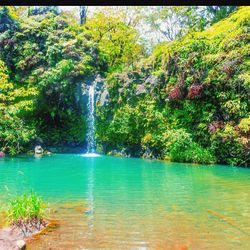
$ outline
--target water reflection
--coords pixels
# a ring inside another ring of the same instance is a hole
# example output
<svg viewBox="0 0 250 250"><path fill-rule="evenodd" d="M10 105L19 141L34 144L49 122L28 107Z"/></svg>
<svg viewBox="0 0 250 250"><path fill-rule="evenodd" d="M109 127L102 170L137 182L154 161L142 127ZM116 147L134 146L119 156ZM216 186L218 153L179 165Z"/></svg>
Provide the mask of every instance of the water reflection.
<svg viewBox="0 0 250 250"><path fill-rule="evenodd" d="M94 192L93 194L94 188L94 164L93 159L90 159L87 172L88 172L87 175L88 176L87 180L87 202L88 206L86 210L85 209L85 214L89 215L88 216L87 218L88 226L87 235L90 236L92 236L94 225Z"/></svg>

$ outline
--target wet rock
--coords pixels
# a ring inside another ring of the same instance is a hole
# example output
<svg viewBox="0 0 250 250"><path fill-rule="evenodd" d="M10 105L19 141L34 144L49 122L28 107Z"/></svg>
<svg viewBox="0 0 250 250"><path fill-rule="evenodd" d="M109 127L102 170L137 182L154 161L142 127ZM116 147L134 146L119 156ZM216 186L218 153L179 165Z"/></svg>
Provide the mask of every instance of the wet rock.
<svg viewBox="0 0 250 250"><path fill-rule="evenodd" d="M121 149L123 150L112 150L107 153L109 155L117 156L122 157L130 157L130 153L129 155L126 151L126 149Z"/></svg>
<svg viewBox="0 0 250 250"><path fill-rule="evenodd" d="M52 155L52 153L50 151L46 150L45 149L44 154L48 155Z"/></svg>
<svg viewBox="0 0 250 250"><path fill-rule="evenodd" d="M146 87L142 84L138 85L137 85L135 92L135 95L138 95L147 93L147 91Z"/></svg>
<svg viewBox="0 0 250 250"><path fill-rule="evenodd" d="M58 226L58 222L54 220L44 220L34 219L28 223L23 224L22 226L12 225L12 226L8 228L0 229L0 249L3 250L22 250L26 249L26 244L25 240L27 239L28 240L32 237L38 237L40 234L45 232L45 231L55 227Z"/></svg>
<svg viewBox="0 0 250 250"><path fill-rule="evenodd" d="M94 83L96 90L97 91L102 89L104 84L104 79L99 75L97 75L94 81Z"/></svg>
<svg viewBox="0 0 250 250"><path fill-rule="evenodd" d="M36 144L38 145L42 145L44 143L42 138L38 137L36 139Z"/></svg>
<svg viewBox="0 0 250 250"><path fill-rule="evenodd" d="M144 153L143 152L142 158L146 158L151 159L149 158L154 158L153 154L149 148L147 148Z"/></svg>
<svg viewBox="0 0 250 250"><path fill-rule="evenodd" d="M123 88L119 88L118 91L119 95L120 94L122 93L124 89Z"/></svg>
<svg viewBox="0 0 250 250"><path fill-rule="evenodd" d="M83 96L87 95L88 89L87 90L87 85L84 83L82 83L81 86L81 92Z"/></svg>
<svg viewBox="0 0 250 250"><path fill-rule="evenodd" d="M150 75L152 76L150 76L145 80L145 84L149 84L155 86L157 85L157 82L158 80L156 76Z"/></svg>
<svg viewBox="0 0 250 250"><path fill-rule="evenodd" d="M18 250L22 250L26 249L26 244L24 240L18 240L17 242L16 240L16 245Z"/></svg>
<svg viewBox="0 0 250 250"><path fill-rule="evenodd" d="M93 211L91 209L87 209L83 212L87 215L93 214Z"/></svg>
<svg viewBox="0 0 250 250"><path fill-rule="evenodd" d="M35 154L39 155L42 154L43 154L43 150L41 146L39 145L37 146L36 146L34 150Z"/></svg>
<svg viewBox="0 0 250 250"><path fill-rule="evenodd" d="M102 93L100 97L100 105L103 106L107 104L109 100L109 93L107 89L105 89Z"/></svg>

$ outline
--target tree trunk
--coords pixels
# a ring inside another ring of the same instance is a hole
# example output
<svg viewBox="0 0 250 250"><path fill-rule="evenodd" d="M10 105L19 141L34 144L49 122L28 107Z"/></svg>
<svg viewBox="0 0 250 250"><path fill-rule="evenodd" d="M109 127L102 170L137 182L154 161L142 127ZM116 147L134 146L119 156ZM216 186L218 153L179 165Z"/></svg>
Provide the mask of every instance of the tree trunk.
<svg viewBox="0 0 250 250"><path fill-rule="evenodd" d="M86 23L87 9L87 7L85 6L80 6L80 26L81 26Z"/></svg>

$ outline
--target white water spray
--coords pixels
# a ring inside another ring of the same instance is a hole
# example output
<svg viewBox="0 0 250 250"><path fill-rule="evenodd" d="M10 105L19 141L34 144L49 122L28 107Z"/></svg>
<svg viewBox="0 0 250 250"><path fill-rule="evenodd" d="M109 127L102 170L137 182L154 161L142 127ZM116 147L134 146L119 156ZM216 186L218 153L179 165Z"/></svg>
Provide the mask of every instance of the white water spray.
<svg viewBox="0 0 250 250"><path fill-rule="evenodd" d="M93 154L95 151L95 127L94 129L95 117L94 115L95 111L95 88L94 84L89 86L88 95L88 102L87 107L88 111L87 116L87 132L86 136L87 142L87 154Z"/></svg>

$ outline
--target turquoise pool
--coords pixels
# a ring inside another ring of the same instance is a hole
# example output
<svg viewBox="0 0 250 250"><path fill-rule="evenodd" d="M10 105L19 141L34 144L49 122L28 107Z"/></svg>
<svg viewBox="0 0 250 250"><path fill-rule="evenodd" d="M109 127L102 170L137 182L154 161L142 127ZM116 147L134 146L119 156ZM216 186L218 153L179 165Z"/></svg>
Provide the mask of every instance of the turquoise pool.
<svg viewBox="0 0 250 250"><path fill-rule="evenodd" d="M49 216L59 220L60 226L37 240L32 241L28 244L29 249L169 249L250 249L250 169L238 168L218 165L212 166L172 163L139 159L107 156L93 157L82 157L81 155L63 154L61 154L39 158L30 157L8 158L0 158L0 200L3 205L11 197L29 190L35 191L47 201L52 209Z"/></svg>

